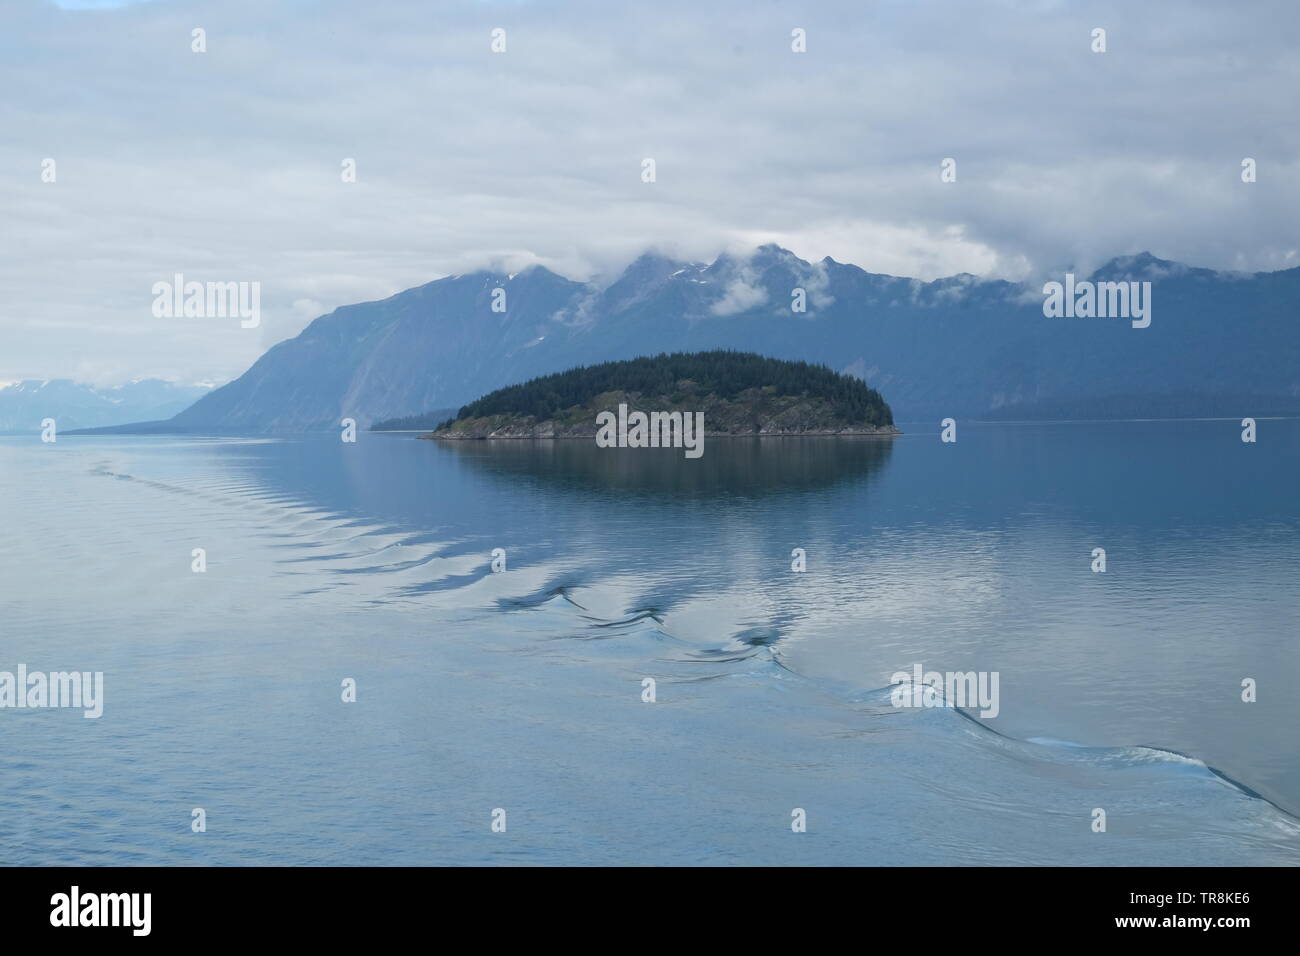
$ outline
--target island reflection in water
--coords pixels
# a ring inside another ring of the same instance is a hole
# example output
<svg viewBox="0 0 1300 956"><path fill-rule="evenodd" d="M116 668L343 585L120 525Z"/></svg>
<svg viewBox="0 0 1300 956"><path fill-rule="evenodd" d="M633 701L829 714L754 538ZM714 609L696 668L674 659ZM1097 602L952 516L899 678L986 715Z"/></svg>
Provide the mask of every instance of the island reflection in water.
<svg viewBox="0 0 1300 956"><path fill-rule="evenodd" d="M888 464L893 450L892 438L868 436L812 436L804 437L708 437L701 458L686 459L681 448L599 448L590 440L569 439L429 440L430 445L498 478L541 480L579 490L613 491L654 496L743 497L809 491L840 483L868 481Z"/></svg>

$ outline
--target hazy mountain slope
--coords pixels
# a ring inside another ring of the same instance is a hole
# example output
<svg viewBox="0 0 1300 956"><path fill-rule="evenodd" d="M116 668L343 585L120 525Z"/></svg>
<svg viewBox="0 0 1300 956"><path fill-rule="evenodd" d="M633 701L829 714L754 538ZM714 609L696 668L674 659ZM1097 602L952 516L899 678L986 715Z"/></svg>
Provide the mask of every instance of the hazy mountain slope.
<svg viewBox="0 0 1300 956"><path fill-rule="evenodd" d="M294 430L336 426L342 417L353 417L363 426L382 419L456 405L481 391L480 383L492 378L513 353L546 332L549 317L583 286L543 269L532 269L511 278L483 272L444 279L406 291L385 300L343 307L316 320L296 338L275 345L240 378L206 397L174 419L178 426L218 425L256 430ZM492 312L492 289L506 289L506 312Z"/></svg>
<svg viewBox="0 0 1300 956"><path fill-rule="evenodd" d="M114 425L140 421L169 418L189 406L198 398L209 393L210 389L204 386L182 386L151 378L119 386L102 388L66 380L28 380L0 387L0 432L40 432L42 419L54 418L59 430Z"/></svg>

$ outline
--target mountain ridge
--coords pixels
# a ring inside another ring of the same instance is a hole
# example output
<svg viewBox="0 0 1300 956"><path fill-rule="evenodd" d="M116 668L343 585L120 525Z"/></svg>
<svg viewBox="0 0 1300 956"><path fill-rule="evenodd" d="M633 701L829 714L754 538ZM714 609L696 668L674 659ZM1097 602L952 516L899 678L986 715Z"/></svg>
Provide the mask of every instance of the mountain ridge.
<svg viewBox="0 0 1300 956"><path fill-rule="evenodd" d="M495 389L566 368L662 352L737 349L831 365L887 392L900 420L950 416L981 417L1011 407L1032 418L1036 406L1131 396L1138 415L1145 396L1256 395L1287 402L1300 396L1300 330L1291 318L1300 295L1300 268L1268 273L1225 273L1183 265L1145 253L1114 257L1090 273L1096 281L1152 281L1153 326L1134 330L1123 320L1045 318L1038 286L962 274L925 281L876 273L827 257L811 263L772 243L743 256L723 253L710 263L683 261L651 249L606 283L575 281L536 264L514 274L486 269L436 279L380 300L343 306L311 322L299 335L274 345L241 377L207 395L169 421L176 430L302 431L337 427L345 416L361 425L460 405ZM794 289L803 289L806 312L792 311ZM1226 414L1250 413L1233 405ZM502 295L505 311L492 310Z"/></svg>
<svg viewBox="0 0 1300 956"><path fill-rule="evenodd" d="M209 386L199 385L185 386L159 379L142 379L120 385L100 387L67 379L28 379L0 385L0 433L22 434L40 432L42 419L53 418L60 431L103 426L123 425L153 416L168 417L184 410L210 391Z"/></svg>

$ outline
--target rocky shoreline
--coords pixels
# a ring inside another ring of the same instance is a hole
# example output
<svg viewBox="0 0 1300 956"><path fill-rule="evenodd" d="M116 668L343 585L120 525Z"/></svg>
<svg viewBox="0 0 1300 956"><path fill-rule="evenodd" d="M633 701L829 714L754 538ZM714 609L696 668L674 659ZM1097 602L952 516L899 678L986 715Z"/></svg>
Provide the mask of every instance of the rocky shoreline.
<svg viewBox="0 0 1300 956"><path fill-rule="evenodd" d="M595 440L598 429L596 423L562 424L551 421L538 422L496 421L489 419L458 421L455 428L443 428L417 436L423 439L441 440L534 439L578 439ZM744 437L871 437L892 438L903 433L894 426L856 426L804 428L761 426L757 429L713 430L706 428L702 435L707 438Z"/></svg>

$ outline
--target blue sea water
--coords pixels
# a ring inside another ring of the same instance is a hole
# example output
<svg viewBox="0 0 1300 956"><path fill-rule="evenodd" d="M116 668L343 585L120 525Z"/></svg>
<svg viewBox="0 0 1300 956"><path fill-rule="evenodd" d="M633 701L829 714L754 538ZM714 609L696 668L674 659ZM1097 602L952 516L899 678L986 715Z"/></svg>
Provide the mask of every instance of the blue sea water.
<svg viewBox="0 0 1300 956"><path fill-rule="evenodd" d="M1300 421L1260 421L1258 443L1242 444L1237 421L961 425L957 444L940 443L937 425L907 426L899 439L710 439L699 461L672 450L609 450L574 441L435 443L400 434L300 438L14 437L0 439L0 671L103 671L104 716L86 720L78 710L0 709L0 864L1294 864L1300 861L1300 653ZM999 713L893 706L890 677L918 663L926 670L997 672ZM1257 680L1258 701L1241 701L1243 679ZM1096 547L1107 550L1106 573L1090 570ZM207 572L192 572L193 549L205 549ZM343 679L356 680L356 702L341 701ZM192 809L202 807L208 830L192 832ZM794 548L805 550L807 571L790 570ZM805 811L807 832L791 831L794 810ZM506 571L490 570L495 548L505 550ZM655 680L656 702L643 702L644 679ZM506 832L491 829L495 809L505 810Z"/></svg>

